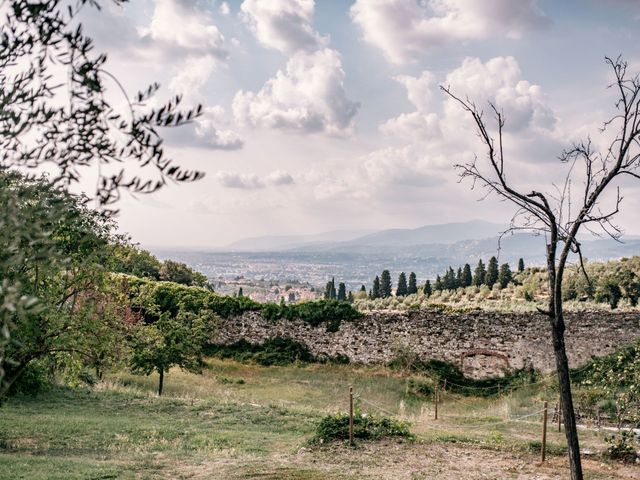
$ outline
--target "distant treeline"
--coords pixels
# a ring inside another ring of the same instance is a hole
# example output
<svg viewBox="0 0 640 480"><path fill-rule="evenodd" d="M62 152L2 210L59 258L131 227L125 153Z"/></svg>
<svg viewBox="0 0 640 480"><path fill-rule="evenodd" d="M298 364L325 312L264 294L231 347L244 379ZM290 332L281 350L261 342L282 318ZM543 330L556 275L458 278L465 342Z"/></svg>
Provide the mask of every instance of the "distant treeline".
<svg viewBox="0 0 640 480"><path fill-rule="evenodd" d="M485 285L491 289L497 284L500 288L504 288L514 281L512 270L508 262L498 266L497 258L493 255L485 268L483 260L479 261L473 273L469 264L459 267L455 270L450 266L443 275L437 275L433 285L429 279L419 289L415 272L410 272L408 279L404 271L399 274L395 290L395 297L401 297L416 294L421 290L424 295L429 296L435 291L448 290L454 290L471 286L479 287ZM394 296L394 290L389 269L384 269L380 275L374 278L371 288L368 293L364 284L355 295L351 291L347 292L345 283L341 282L335 288L335 278L326 283L324 294L324 299L335 299L341 301L353 302L355 298L366 298L371 299L386 298ZM518 262L517 272L523 272L525 268L524 261L521 257Z"/></svg>

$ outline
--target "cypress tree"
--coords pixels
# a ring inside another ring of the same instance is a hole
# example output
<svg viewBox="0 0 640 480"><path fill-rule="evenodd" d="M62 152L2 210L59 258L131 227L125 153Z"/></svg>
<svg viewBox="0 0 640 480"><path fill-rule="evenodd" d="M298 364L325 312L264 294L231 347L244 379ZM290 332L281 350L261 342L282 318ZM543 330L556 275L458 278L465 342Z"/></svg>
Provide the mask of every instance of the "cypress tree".
<svg viewBox="0 0 640 480"><path fill-rule="evenodd" d="M361 292L366 292L366 289L364 283L362 286L361 284L360 291Z"/></svg>
<svg viewBox="0 0 640 480"><path fill-rule="evenodd" d="M340 281L337 296L337 300L341 301L345 301L347 300L346 287L344 283Z"/></svg>
<svg viewBox="0 0 640 480"><path fill-rule="evenodd" d="M331 281L328 281L325 287L325 292L324 290L323 298L327 300L331 298L331 288L332 286Z"/></svg>
<svg viewBox="0 0 640 480"><path fill-rule="evenodd" d="M441 278L438 274L437 276L434 285L434 290L438 291L443 289L443 286Z"/></svg>
<svg viewBox="0 0 640 480"><path fill-rule="evenodd" d="M518 268L517 266L518 272L523 272L525 268L524 262L523 258L520 258L518 262Z"/></svg>
<svg viewBox="0 0 640 480"><path fill-rule="evenodd" d="M406 276L404 272L401 272L398 279L398 283L396 291L396 296L406 296L408 291L407 282Z"/></svg>
<svg viewBox="0 0 640 480"><path fill-rule="evenodd" d="M457 288L457 285L456 274L452 267L449 267L449 268L445 274L445 275L442 282L443 284L443 288L448 290Z"/></svg>
<svg viewBox="0 0 640 480"><path fill-rule="evenodd" d="M354 302L354 296L351 290L350 292L349 290L347 298L347 302L352 303Z"/></svg>
<svg viewBox="0 0 640 480"><path fill-rule="evenodd" d="M485 283L490 289L497 282L499 273L498 268L498 263L496 257L492 256L488 264L486 274Z"/></svg>
<svg viewBox="0 0 640 480"><path fill-rule="evenodd" d="M460 267L458 267L456 274L456 288L462 287L463 286L462 275L463 275L462 268Z"/></svg>
<svg viewBox="0 0 640 480"><path fill-rule="evenodd" d="M480 259L476 268L474 272L473 281L473 285L478 286L478 287L484 284L485 283L486 271L485 267L481 259Z"/></svg>
<svg viewBox="0 0 640 480"><path fill-rule="evenodd" d="M512 281L512 273L510 267L508 263L505 263L500 266L498 278L498 282L501 288L506 288L508 284Z"/></svg>
<svg viewBox="0 0 640 480"><path fill-rule="evenodd" d="M449 290L451 287L451 276L448 271L452 270L450 266L449 269L445 271L440 283L441 286L442 284L442 290Z"/></svg>
<svg viewBox="0 0 640 480"><path fill-rule="evenodd" d="M332 278L331 283L331 287L330 298L333 300L335 300L337 296L337 294L335 286L335 278Z"/></svg>
<svg viewBox="0 0 640 480"><path fill-rule="evenodd" d="M470 266L467 262L464 266L462 273L462 278L461 285L459 286L466 287L471 286L472 284L472 275Z"/></svg>
<svg viewBox="0 0 640 480"><path fill-rule="evenodd" d="M431 296L432 292L432 287L430 281L431 280L426 280L426 282L423 291L424 295L428 297Z"/></svg>
<svg viewBox="0 0 640 480"><path fill-rule="evenodd" d="M409 276L409 280L407 292L409 295L414 294L416 294L418 290L417 287L417 281L415 272L411 272Z"/></svg>
<svg viewBox="0 0 640 480"><path fill-rule="evenodd" d="M371 296L372 299L376 299L381 297L381 289L380 280L378 276L376 276L374 280L372 289Z"/></svg>
<svg viewBox="0 0 640 480"><path fill-rule="evenodd" d="M391 296L392 292L392 284L389 270L385 270L381 273L380 284L380 294L382 298L386 298Z"/></svg>

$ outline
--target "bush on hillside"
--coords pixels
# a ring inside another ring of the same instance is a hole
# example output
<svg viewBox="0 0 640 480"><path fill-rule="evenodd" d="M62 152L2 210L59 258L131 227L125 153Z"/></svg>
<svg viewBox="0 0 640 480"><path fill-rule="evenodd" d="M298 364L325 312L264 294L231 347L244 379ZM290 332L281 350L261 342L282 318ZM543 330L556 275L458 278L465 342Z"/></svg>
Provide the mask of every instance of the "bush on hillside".
<svg viewBox="0 0 640 480"><path fill-rule="evenodd" d="M354 417L354 439L363 440L377 440L385 438L398 438L413 439L414 435L409 430L409 423L393 419L389 417L378 417L357 411ZM349 439L349 417L347 414L339 413L337 414L325 416L320 422L316 429L314 437L310 441L311 444L317 444L326 443L334 441L344 441Z"/></svg>

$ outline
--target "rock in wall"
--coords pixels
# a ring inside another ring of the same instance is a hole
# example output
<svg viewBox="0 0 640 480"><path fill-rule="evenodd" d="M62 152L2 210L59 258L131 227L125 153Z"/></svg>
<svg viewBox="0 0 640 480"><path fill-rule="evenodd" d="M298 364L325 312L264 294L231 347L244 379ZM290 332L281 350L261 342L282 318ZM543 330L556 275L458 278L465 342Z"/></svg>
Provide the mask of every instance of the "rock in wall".
<svg viewBox="0 0 640 480"><path fill-rule="evenodd" d="M445 313L433 311L405 312L380 311L367 314L364 318L351 322L343 322L337 332L327 332L325 325L314 327L300 320L267 321L257 312L247 312L243 316L221 320L212 342L226 344L244 339L255 344L276 336L289 337L306 345L314 355L321 357L347 356L351 362L370 364L391 361L400 348L408 348L423 359L440 359L456 364L469 376L477 378L503 374L512 370L529 366L545 372L552 371L555 367L548 319L541 314L531 313L474 312L468 313ZM570 366L575 369L592 358L609 354L621 346L640 338L640 313L566 312L566 342Z"/></svg>

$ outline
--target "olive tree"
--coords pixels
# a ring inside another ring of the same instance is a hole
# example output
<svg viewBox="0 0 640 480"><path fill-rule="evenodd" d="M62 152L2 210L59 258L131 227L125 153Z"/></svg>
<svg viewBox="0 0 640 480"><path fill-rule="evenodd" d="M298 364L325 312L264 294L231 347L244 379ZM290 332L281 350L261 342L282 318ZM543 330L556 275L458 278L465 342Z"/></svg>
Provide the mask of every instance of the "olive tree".
<svg viewBox="0 0 640 480"><path fill-rule="evenodd" d="M7 350L11 345L12 330L34 320L30 313L40 301L42 290L29 288L38 284L41 271L48 264L53 269L59 267L70 250L55 250L61 245L52 240L44 224L55 224L57 217L65 217L64 202L54 195L54 190L68 191L84 177L83 187L94 185L84 202L94 199L96 208L106 215L117 212L117 202L126 191L136 194L152 193L172 182L189 182L202 178L202 172L182 168L165 155L161 133L164 127L177 127L191 122L201 114L201 107L182 110L179 95L165 102L156 100L160 85L154 83L139 92L129 92L108 69L106 54L95 51L94 44L78 19L83 8L100 8L100 0L78 0L67 2L56 0L5 0L0 3L0 173L17 169L35 176L46 173L45 182L51 186L46 202L35 190L47 190L43 185L24 190L0 182L0 195L3 207L0 216L2 238L0 268L0 382L5 375ZM23 268L32 276L8 275ZM33 257L39 258L38 268L33 268ZM126 0L103 0L121 4ZM9 366L16 371L16 359ZM114 107L124 104L124 109Z"/></svg>
<svg viewBox="0 0 640 480"><path fill-rule="evenodd" d="M583 478L568 362L565 344L565 328L562 284L569 256L575 253L587 277L582 258L582 248L578 235L583 230L592 230L597 227L606 234L616 239L620 237L622 230L612 222L621 205L620 181L625 178L640 180L640 77L628 73L628 63L620 57L614 59L606 58L606 63L611 67L615 79L611 87L616 91L615 114L604 124L603 131L611 135L610 144L600 152L590 140L578 142L561 154L560 159L568 170L557 194L544 193L543 189L523 190L513 183L508 176L509 161L505 156L503 145L504 115L497 105L491 104L492 122L488 121L473 101L459 97L447 87L442 86L443 91L471 116L486 153L483 158L475 157L471 162L456 166L462 179L468 179L502 199L511 202L517 208L509 230L527 230L545 233L549 296L547 308L539 310L549 319L563 411L563 417L570 458L571 479L578 480ZM609 208L604 207L606 194L613 189L614 197ZM581 189L574 188L581 183Z"/></svg>

